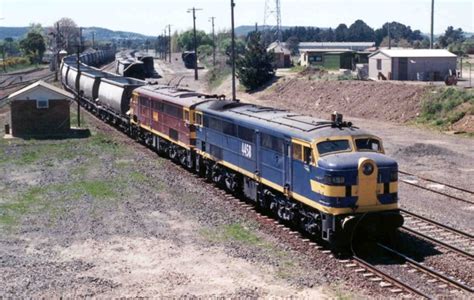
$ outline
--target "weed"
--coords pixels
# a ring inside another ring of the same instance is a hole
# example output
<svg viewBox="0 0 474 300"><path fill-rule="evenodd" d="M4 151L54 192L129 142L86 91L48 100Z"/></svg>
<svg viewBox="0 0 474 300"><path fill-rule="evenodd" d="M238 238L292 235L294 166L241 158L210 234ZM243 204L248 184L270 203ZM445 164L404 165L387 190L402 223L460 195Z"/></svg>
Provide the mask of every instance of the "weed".
<svg viewBox="0 0 474 300"><path fill-rule="evenodd" d="M210 68L207 74L207 79L208 85L211 90L215 89L220 86L229 75L230 75L231 71L230 67L226 64L222 64L224 65L218 65L215 67Z"/></svg>
<svg viewBox="0 0 474 300"><path fill-rule="evenodd" d="M210 241L219 242L236 241L244 244L264 247L265 248L271 248L269 245L251 231L248 227L243 225L239 223L232 223L234 224L224 225L219 227L213 230L205 229L201 230L200 234Z"/></svg>
<svg viewBox="0 0 474 300"><path fill-rule="evenodd" d="M22 153L19 160L18 159L18 164L23 165L28 165L33 163L37 161L38 160L40 155L39 154L38 150L32 149L33 150L29 150Z"/></svg>
<svg viewBox="0 0 474 300"><path fill-rule="evenodd" d="M86 194L94 198L102 199L105 198L112 198L117 196L117 195L113 188L114 184L111 182L103 181L97 180L99 181L81 181L75 182L71 184L71 188L79 194Z"/></svg>
<svg viewBox="0 0 474 300"><path fill-rule="evenodd" d="M453 124L460 120L467 114L472 114L474 111L474 92L451 87L435 90L425 96L422 103L420 116L417 122L430 124L436 127L439 127L443 129L448 129Z"/></svg>
<svg viewBox="0 0 474 300"><path fill-rule="evenodd" d="M38 202L46 189L38 187L33 187L22 194L15 200L9 203L4 203L0 204L0 224L5 225L12 225L17 222L17 218L26 213L31 209L32 205Z"/></svg>

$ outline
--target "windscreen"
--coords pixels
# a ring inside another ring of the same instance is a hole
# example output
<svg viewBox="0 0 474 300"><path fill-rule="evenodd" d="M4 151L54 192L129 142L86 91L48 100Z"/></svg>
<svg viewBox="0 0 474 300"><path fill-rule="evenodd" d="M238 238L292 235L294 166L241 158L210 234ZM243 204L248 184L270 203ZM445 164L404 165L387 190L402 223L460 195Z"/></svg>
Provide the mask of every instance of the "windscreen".
<svg viewBox="0 0 474 300"><path fill-rule="evenodd" d="M360 138L362 139L357 139L355 140L357 151L372 151L379 152L381 149L380 143L378 140L371 138Z"/></svg>
<svg viewBox="0 0 474 300"><path fill-rule="evenodd" d="M324 141L317 144L317 148L320 155L323 155L328 154L333 152L350 151L351 147L348 140L332 140L330 141Z"/></svg>

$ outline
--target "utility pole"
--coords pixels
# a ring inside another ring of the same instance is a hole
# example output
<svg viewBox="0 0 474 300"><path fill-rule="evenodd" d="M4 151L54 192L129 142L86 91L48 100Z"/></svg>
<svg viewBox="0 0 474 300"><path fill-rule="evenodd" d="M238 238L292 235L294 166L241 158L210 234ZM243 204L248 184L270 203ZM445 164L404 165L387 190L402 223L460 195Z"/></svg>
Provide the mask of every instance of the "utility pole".
<svg viewBox="0 0 474 300"><path fill-rule="evenodd" d="M216 49L215 32L215 26L214 22L215 18L214 16L212 17L210 17L210 19L212 23L212 31L213 49L213 66L217 65L216 64Z"/></svg>
<svg viewBox="0 0 474 300"><path fill-rule="evenodd" d="M232 100L236 102L236 91L235 72L235 39L234 18L234 9L235 5L234 0L231 0L231 36L232 44L231 42L232 54Z"/></svg>
<svg viewBox="0 0 474 300"><path fill-rule="evenodd" d="M83 44L83 28L81 27L79 28L80 32L80 47L81 53L84 49Z"/></svg>
<svg viewBox="0 0 474 300"><path fill-rule="evenodd" d="M167 59L167 53L166 44L167 46L166 38L167 34L166 33L166 28L164 29L163 42L163 47L164 59L165 63Z"/></svg>
<svg viewBox="0 0 474 300"><path fill-rule="evenodd" d="M431 26L430 43L430 49L433 49L434 37L434 0L432 0L431 7Z"/></svg>
<svg viewBox="0 0 474 300"><path fill-rule="evenodd" d="M171 51L172 53L171 48L171 24L168 24L168 43L169 59L170 64L171 62Z"/></svg>
<svg viewBox="0 0 474 300"><path fill-rule="evenodd" d="M92 31L92 48L95 49L95 33L96 32Z"/></svg>
<svg viewBox="0 0 474 300"><path fill-rule="evenodd" d="M78 127L79 129L81 125L80 116L80 101L81 101L80 97L81 97L79 80L77 80L81 76L80 65L80 45L78 45L77 48L77 69L76 84L75 83L76 88L77 106L77 117Z"/></svg>
<svg viewBox="0 0 474 300"><path fill-rule="evenodd" d="M58 72L60 64L60 54L59 56L60 50L60 37L59 22L57 22L56 25L56 37L55 35L56 41L56 51L55 56L56 60L55 73L55 81L58 81Z"/></svg>
<svg viewBox="0 0 474 300"><path fill-rule="evenodd" d="M193 15L193 34L194 54L194 73L195 80L198 80L198 57L197 46L196 27L196 17L195 13L197 10L201 10L203 9L198 9L194 7L192 9L188 9L188 13L192 11Z"/></svg>

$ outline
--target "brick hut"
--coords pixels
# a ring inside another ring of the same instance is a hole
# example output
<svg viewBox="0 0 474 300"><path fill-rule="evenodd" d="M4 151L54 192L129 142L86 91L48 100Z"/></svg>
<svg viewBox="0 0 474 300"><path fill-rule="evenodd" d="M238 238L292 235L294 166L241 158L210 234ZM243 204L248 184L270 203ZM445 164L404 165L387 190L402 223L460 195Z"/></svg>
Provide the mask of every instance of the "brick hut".
<svg viewBox="0 0 474 300"><path fill-rule="evenodd" d="M42 81L38 81L8 96L11 109L11 125L12 135L21 137L38 136L62 136L68 134L70 130L70 102L73 96L63 90Z"/></svg>

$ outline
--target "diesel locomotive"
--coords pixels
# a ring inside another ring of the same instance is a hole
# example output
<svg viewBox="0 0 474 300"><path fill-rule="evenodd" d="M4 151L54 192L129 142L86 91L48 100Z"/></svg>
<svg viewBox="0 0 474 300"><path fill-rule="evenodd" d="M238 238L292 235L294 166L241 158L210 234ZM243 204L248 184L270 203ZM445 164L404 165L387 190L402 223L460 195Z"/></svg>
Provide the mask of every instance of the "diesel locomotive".
<svg viewBox="0 0 474 300"><path fill-rule="evenodd" d="M208 180L272 213L280 219L299 227L309 234L335 245L348 245L355 228L376 236L387 236L403 224L398 205L398 167L396 161L385 155L381 139L343 120L342 114L334 113L329 121L318 119L284 110L227 100L224 96L203 94L193 91L165 85L148 85L142 81L110 74L84 65L80 73L74 73L74 59L67 57L63 60L63 83L66 89L79 95L83 106L102 119L115 125L131 136Z"/></svg>

